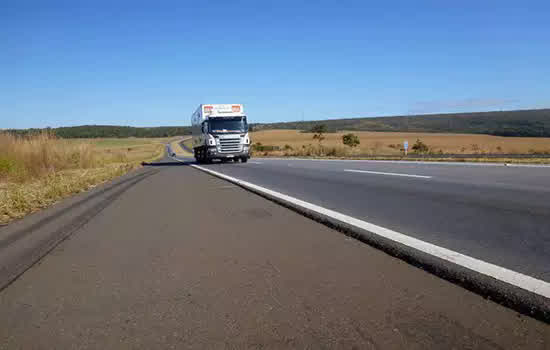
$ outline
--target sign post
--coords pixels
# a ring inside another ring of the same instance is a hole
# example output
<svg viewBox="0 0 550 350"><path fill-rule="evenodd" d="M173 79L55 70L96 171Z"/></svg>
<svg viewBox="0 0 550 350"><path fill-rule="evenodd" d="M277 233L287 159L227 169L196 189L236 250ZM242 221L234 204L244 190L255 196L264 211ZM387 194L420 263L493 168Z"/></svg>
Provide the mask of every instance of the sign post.
<svg viewBox="0 0 550 350"><path fill-rule="evenodd" d="M405 140L403 144L404 146L405 157L408 153L408 149L409 145L407 140Z"/></svg>

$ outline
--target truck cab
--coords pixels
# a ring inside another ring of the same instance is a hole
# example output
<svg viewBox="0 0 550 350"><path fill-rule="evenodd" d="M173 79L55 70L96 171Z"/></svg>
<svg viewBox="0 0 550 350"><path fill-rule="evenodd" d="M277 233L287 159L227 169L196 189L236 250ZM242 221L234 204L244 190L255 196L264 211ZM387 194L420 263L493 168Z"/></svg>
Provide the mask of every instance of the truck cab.
<svg viewBox="0 0 550 350"><path fill-rule="evenodd" d="M229 160L245 162L250 158L250 138L248 132L248 122L242 105L238 104L223 105L219 104L210 104L208 105L200 105L192 116L192 134L193 148L196 160L200 163L209 162L215 159L223 161L229 161Z"/></svg>

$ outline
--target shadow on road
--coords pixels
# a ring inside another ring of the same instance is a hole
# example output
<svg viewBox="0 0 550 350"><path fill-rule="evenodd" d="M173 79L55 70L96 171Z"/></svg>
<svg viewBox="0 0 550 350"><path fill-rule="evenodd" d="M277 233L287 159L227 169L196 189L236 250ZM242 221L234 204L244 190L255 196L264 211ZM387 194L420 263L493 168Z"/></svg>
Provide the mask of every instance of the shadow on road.
<svg viewBox="0 0 550 350"><path fill-rule="evenodd" d="M179 162L173 161L169 161L165 162L161 161L159 162L152 162L150 163L146 162L142 162L142 165L145 166L186 166L191 164L195 164L195 162L193 161L185 161Z"/></svg>
<svg viewBox="0 0 550 350"><path fill-rule="evenodd" d="M153 162L142 162L143 167L144 166L154 166L152 167L161 166L180 166L195 165L193 164L200 165L217 165L228 164L232 164L235 162L229 161L225 161L215 160L209 163L204 163L202 164L198 163L193 159L183 159L180 161L172 161L168 160L164 161L164 160Z"/></svg>

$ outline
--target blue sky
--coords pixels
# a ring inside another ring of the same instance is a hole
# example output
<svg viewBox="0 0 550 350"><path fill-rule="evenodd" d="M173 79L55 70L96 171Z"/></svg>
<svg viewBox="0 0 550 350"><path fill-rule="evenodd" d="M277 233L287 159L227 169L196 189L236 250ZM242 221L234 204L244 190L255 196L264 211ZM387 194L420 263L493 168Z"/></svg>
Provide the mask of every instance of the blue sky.
<svg viewBox="0 0 550 350"><path fill-rule="evenodd" d="M245 103L250 121L263 122L406 114L550 107L550 3L546 1L405 1L401 2L335 1L219 1L127 1L13 1L0 1L0 128L18 128L91 124L131 125L137 126L188 125L191 114L199 103Z"/></svg>

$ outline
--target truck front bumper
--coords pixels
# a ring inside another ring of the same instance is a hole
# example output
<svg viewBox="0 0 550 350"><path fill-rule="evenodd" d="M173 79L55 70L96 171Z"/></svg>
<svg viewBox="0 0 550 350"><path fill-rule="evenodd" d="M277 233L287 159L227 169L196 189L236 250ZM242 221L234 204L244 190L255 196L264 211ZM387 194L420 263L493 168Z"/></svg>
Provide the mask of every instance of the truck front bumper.
<svg viewBox="0 0 550 350"><path fill-rule="evenodd" d="M248 149L246 149L240 152L233 152L229 153L225 152L218 152L218 151L216 147L209 147L207 151L208 158L211 159L229 159L250 158L250 154Z"/></svg>

